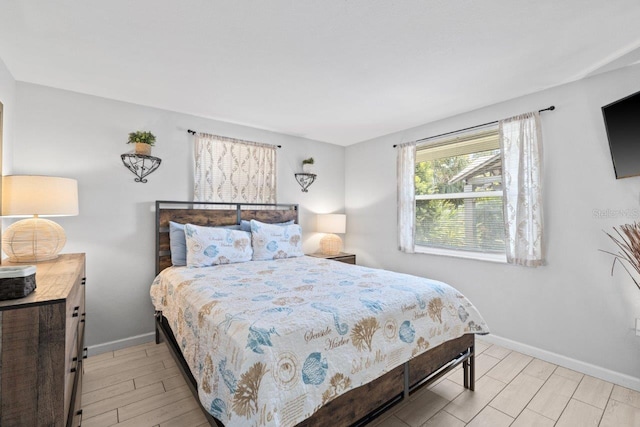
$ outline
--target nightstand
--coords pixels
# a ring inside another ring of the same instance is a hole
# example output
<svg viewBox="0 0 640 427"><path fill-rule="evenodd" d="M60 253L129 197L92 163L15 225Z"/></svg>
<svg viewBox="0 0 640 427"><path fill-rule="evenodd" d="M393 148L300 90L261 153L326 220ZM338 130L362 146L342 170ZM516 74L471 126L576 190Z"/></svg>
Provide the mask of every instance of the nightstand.
<svg viewBox="0 0 640 427"><path fill-rule="evenodd" d="M356 264L356 255L354 254L340 252L339 254L335 255L326 255L321 253L317 253L305 254L308 256L325 259L329 259L349 264Z"/></svg>

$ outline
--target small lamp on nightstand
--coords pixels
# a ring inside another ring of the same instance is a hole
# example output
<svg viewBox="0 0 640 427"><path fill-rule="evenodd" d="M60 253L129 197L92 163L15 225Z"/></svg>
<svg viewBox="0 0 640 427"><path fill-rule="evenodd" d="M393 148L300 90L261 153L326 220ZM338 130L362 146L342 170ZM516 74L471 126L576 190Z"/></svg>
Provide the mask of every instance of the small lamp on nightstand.
<svg viewBox="0 0 640 427"><path fill-rule="evenodd" d="M42 216L69 216L78 215L78 196L77 181L73 179L47 176L14 175L2 177L2 216L9 217L31 217L14 223L9 226L2 235L2 247L10 262L38 262L56 258L66 243L66 236L62 227L55 222L42 218Z"/></svg>
<svg viewBox="0 0 640 427"><path fill-rule="evenodd" d="M334 233L343 234L346 232L346 215L342 214L322 214L317 216L317 232L328 233L320 241L321 252L326 255L335 255L339 254L342 248L342 239Z"/></svg>

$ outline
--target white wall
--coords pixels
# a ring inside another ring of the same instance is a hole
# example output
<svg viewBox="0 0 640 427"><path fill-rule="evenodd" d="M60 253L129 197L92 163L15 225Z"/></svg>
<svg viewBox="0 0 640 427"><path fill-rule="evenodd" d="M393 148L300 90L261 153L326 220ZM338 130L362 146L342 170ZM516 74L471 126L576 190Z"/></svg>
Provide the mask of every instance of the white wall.
<svg viewBox="0 0 640 427"><path fill-rule="evenodd" d="M640 384L640 339L633 331L634 319L640 316L640 292L619 266L610 277L612 257L599 251L616 249L603 232L614 226L640 219L640 178L615 179L601 110L601 106L640 90L640 66L627 68L555 88L348 147L346 153L346 212L348 216L346 248L357 254L359 263L439 279L459 288L477 306L495 335L632 377L630 383ZM396 155L392 145L455 130L546 107L556 105L556 111L542 113L544 149L545 209L545 226L548 265L536 269L486 262L422 254L403 254L396 249ZM598 210L632 210L605 219L594 214Z"/></svg>
<svg viewBox="0 0 640 427"><path fill-rule="evenodd" d="M344 147L127 103L24 83L17 83L16 125L13 146L14 174L41 174L76 178L79 184L80 216L55 219L65 228L68 240L64 252L87 252L87 345L92 346L143 334L153 331L152 307L148 290L154 275L155 215L150 209L156 200L190 200L192 196L192 140L186 130L190 129L242 139L282 145L278 152L278 202L300 204L300 220L303 230L314 230L316 213L344 211ZM126 144L128 133L135 130L151 130L158 138L152 154L163 159L160 168L149 176L146 184L134 182L134 175L123 166L119 155L133 148ZM300 172L302 158L315 157L318 180L304 194L293 177L294 172ZM307 231L303 237L305 252L316 251L318 235Z"/></svg>
<svg viewBox="0 0 640 427"><path fill-rule="evenodd" d="M11 171L11 147L13 138L14 126L14 111L16 87L16 83L13 77L6 67L1 58L0 60L0 101L3 105L3 148L3 155L2 168L0 168L5 174Z"/></svg>

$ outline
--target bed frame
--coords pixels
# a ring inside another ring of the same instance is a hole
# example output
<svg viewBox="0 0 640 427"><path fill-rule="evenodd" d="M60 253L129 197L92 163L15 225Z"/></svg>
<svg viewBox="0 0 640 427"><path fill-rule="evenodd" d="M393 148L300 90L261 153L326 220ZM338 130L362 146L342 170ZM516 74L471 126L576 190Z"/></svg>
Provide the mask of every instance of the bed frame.
<svg viewBox="0 0 640 427"><path fill-rule="evenodd" d="M298 424L298 427L324 425L362 425L366 424L408 396L416 390L434 381L461 363L463 367L463 386L473 391L475 379L474 334L466 334L461 337L444 343L408 361L369 383L348 392L331 401L320 409L309 418ZM267 223L274 223L294 220L298 224L298 205L273 204L214 203L196 202L156 201L156 275L172 264L169 243L169 221L207 226L217 226L239 224L241 220L255 219ZM174 335L166 319L159 310L155 312L156 342L166 341L170 351L196 399L199 403L196 381L180 351ZM224 426L223 423L211 416L203 407L203 412L212 426Z"/></svg>

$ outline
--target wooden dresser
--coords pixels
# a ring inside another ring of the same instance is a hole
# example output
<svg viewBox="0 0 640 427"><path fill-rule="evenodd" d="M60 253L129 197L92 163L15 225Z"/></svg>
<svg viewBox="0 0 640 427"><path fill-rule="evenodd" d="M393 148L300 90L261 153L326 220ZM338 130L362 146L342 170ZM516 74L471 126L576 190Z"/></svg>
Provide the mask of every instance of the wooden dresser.
<svg viewBox="0 0 640 427"><path fill-rule="evenodd" d="M0 427L18 426L80 426L82 414L80 407L82 378L82 360L84 353L85 289L85 254L65 254L52 261L36 263L36 290L26 297L13 300L0 301ZM5 262L1 265L25 265Z"/></svg>

